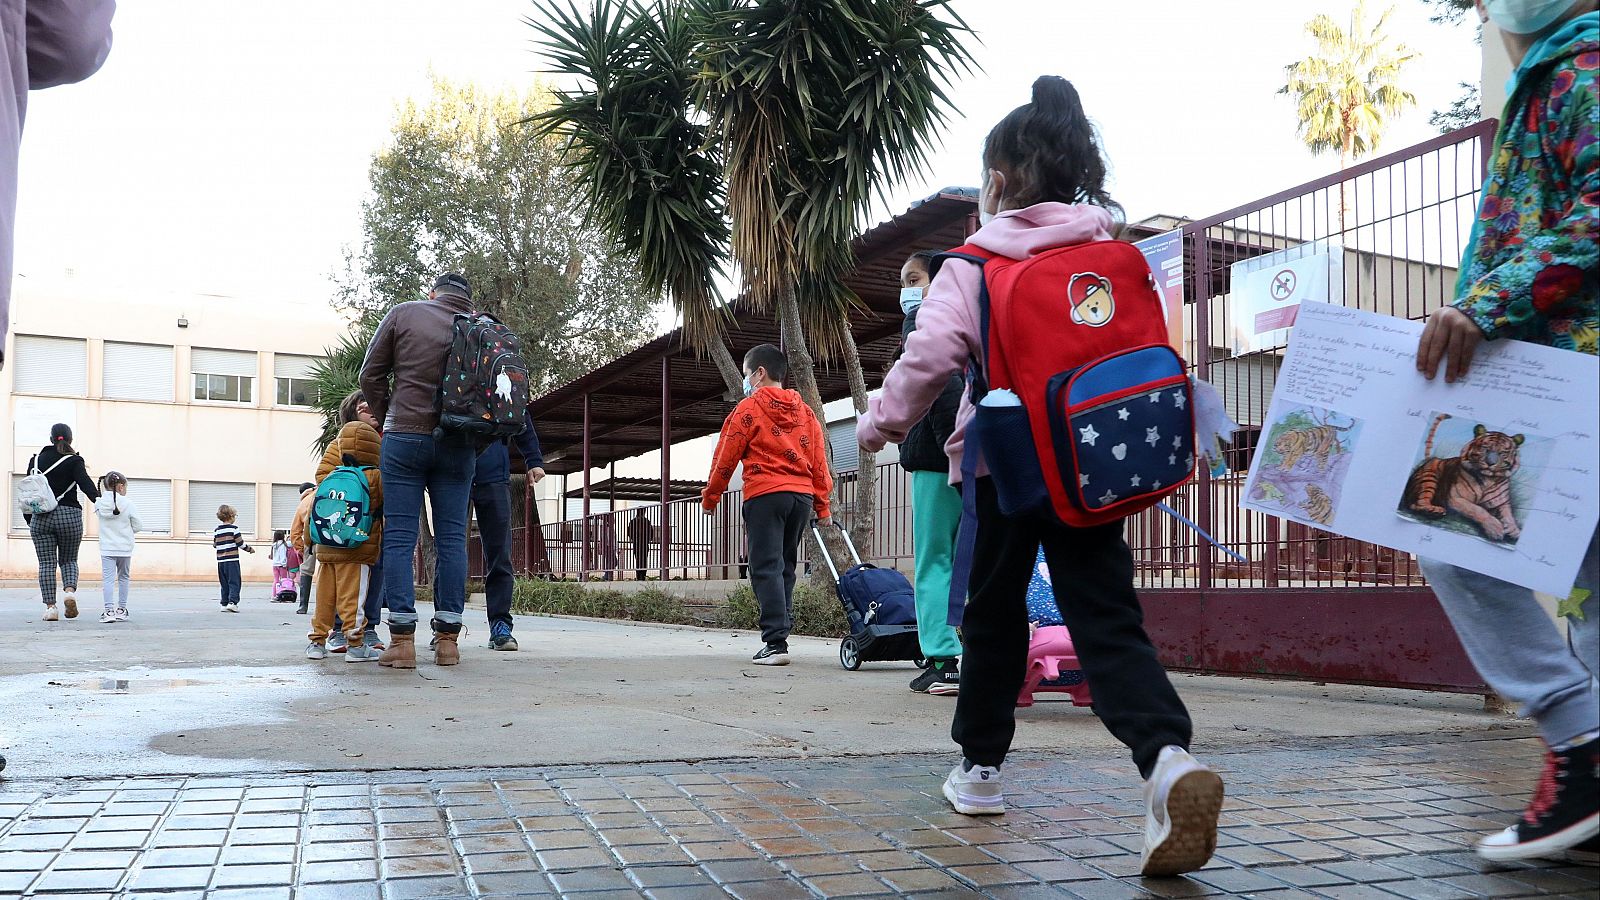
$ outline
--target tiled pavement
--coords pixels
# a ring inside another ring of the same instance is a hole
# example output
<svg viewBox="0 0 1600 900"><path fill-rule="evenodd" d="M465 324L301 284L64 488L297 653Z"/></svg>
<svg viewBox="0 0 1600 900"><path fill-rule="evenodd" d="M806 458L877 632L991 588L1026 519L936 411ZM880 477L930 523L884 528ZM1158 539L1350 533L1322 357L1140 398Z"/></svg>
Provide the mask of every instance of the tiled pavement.
<svg viewBox="0 0 1600 900"><path fill-rule="evenodd" d="M1540 753L1534 741L1501 733L1415 746L1391 739L1212 755L1230 785L1217 859L1190 879L1141 880L1137 875L1142 809L1140 788L1125 760L1107 755L1015 758L1006 768L1012 807L1002 819L975 820L950 813L937 793L947 759L892 757L820 760L416 772L0 783L0 900L23 896L108 900L402 900L543 895L770 900L818 896L969 895L1001 898L1076 897L1446 898L1597 895L1597 870L1560 862L1498 868L1481 863L1464 848L1475 834L1507 823L1531 787Z"/></svg>

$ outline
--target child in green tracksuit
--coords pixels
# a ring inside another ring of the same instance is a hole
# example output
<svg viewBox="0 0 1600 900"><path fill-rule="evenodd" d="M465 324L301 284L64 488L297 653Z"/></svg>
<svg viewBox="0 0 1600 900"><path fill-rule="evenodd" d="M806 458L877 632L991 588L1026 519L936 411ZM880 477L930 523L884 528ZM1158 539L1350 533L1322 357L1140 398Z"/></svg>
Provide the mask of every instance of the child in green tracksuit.
<svg viewBox="0 0 1600 900"><path fill-rule="evenodd" d="M1476 347L1483 340L1521 340L1594 355L1600 330L1600 26L1596 0L1480 0L1479 7L1500 29L1516 68L1478 213L1461 268L1454 302L1431 315L1420 342L1417 368L1432 379L1443 361L1446 381L1455 381L1467 373ZM1600 537L1592 537L1573 592L1561 608L1570 612L1568 635L1562 635L1531 590L1437 561L1422 559L1420 565L1476 668L1498 694L1518 704L1536 722L1548 748L1539 790L1516 824L1477 843L1478 854L1494 861L1529 859L1573 849L1594 851L1600 827L1600 696L1594 677L1600 673L1600 610L1592 596L1600 587Z"/></svg>
<svg viewBox="0 0 1600 900"><path fill-rule="evenodd" d="M916 614L920 649L929 666L910 683L911 691L939 695L957 695L959 688L958 658L961 648L954 628L949 625L949 601L957 536L962 515L962 503L959 491L949 483L949 460L943 447L953 433L964 385L960 375L953 375L927 415L910 429L899 447L901 466L909 472L912 486L912 517L914 550ZM901 270L903 335L908 336L915 330L918 307L931 278L932 251L919 251L906 260Z"/></svg>

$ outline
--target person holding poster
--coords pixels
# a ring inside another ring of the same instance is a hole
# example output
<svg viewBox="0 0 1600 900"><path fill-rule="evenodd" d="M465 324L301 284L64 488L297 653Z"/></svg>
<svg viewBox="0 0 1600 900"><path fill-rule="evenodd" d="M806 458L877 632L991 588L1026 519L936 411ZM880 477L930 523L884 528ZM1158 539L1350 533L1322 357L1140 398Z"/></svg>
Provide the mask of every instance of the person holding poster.
<svg viewBox="0 0 1600 900"><path fill-rule="evenodd" d="M1482 340L1521 340L1594 355L1600 328L1600 128L1600 4L1592 0L1478 0L1479 13L1499 28L1516 69L1477 219L1462 262L1455 301L1430 316L1418 346L1417 368L1431 380L1443 365L1447 383L1464 377ZM1600 829L1600 700L1595 679L1600 670L1600 605L1592 597L1600 585L1600 542L1592 537L1575 584L1558 609L1569 621L1565 639L1530 589L1427 558L1419 562L1476 668L1492 688L1536 721L1548 748L1537 793L1517 823L1477 843L1479 855L1497 861L1528 859L1575 849L1594 851ZM1471 502L1479 474L1508 452L1479 442L1493 433L1468 443L1452 467L1440 466L1434 497L1454 510Z"/></svg>

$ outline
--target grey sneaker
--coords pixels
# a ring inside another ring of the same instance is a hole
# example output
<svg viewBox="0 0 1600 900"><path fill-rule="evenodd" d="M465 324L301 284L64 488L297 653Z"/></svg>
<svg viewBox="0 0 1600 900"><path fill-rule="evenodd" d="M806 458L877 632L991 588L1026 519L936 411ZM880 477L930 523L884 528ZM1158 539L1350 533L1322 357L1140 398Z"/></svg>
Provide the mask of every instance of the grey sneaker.
<svg viewBox="0 0 1600 900"><path fill-rule="evenodd" d="M328 653L326 648L323 644L313 641L308 644L305 652L306 658L316 660L326 659Z"/></svg>
<svg viewBox="0 0 1600 900"><path fill-rule="evenodd" d="M943 785L943 794L957 812L967 815L995 815L1004 813L1004 804L1000 770L995 767L974 765L969 770L964 759L950 773Z"/></svg>
<svg viewBox="0 0 1600 900"><path fill-rule="evenodd" d="M332 653L342 653L346 652L348 645L347 637L341 632L335 632L329 635L328 644L328 650Z"/></svg>
<svg viewBox="0 0 1600 900"><path fill-rule="evenodd" d="M345 654L345 661L351 663L377 660L381 654L378 649L364 645L349 647Z"/></svg>

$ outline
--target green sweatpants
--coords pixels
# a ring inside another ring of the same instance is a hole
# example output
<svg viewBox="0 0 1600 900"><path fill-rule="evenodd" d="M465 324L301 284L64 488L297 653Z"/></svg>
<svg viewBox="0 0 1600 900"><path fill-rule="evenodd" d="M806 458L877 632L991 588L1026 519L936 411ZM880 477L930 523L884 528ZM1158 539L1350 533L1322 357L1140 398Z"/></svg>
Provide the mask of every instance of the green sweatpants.
<svg viewBox="0 0 1600 900"><path fill-rule="evenodd" d="M960 655L961 647L955 631L948 623L948 614L954 553L962 512L962 499L957 489L948 484L948 476L941 472L916 471L911 473L916 613L921 653L926 658L955 658Z"/></svg>

